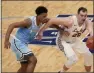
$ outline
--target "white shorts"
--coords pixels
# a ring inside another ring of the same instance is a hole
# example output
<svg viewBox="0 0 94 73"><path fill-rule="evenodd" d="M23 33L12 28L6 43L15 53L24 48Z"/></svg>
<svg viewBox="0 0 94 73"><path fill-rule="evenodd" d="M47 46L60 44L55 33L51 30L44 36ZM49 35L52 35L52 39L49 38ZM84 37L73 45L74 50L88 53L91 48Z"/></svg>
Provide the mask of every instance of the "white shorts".
<svg viewBox="0 0 94 73"><path fill-rule="evenodd" d="M80 53L83 53L90 52L88 47L87 47L85 42L75 41L77 42L73 43L72 44L67 42L63 40L61 40L60 33L57 37L56 42L57 47L61 50L65 52L63 53L68 57L72 57L70 56L76 55L74 51L75 50Z"/></svg>
<svg viewBox="0 0 94 73"><path fill-rule="evenodd" d="M85 43L84 42L82 43L80 42L76 42L72 44L65 42L67 41L63 41L61 42L64 48L65 55L68 57L70 57L74 55L75 55L74 49L75 50L79 53L84 53L89 52L89 49L87 48Z"/></svg>

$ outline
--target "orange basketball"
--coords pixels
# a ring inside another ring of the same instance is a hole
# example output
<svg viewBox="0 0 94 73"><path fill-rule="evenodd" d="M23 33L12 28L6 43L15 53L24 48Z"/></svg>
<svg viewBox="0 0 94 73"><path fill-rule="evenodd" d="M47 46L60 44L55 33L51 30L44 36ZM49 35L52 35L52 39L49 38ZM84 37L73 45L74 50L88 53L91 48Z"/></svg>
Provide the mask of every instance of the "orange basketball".
<svg viewBox="0 0 94 73"><path fill-rule="evenodd" d="M94 37L93 36L89 38L88 38L86 42L87 47L91 50L94 50Z"/></svg>

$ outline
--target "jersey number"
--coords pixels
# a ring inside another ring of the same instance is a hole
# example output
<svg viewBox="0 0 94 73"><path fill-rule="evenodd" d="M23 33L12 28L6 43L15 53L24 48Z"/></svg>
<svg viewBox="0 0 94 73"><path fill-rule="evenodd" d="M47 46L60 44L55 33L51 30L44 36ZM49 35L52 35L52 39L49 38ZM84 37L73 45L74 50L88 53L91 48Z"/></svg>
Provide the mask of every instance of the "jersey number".
<svg viewBox="0 0 94 73"><path fill-rule="evenodd" d="M77 31L77 29L73 30L75 31L72 31L76 33L71 36L73 37L77 37L81 36L81 31Z"/></svg>

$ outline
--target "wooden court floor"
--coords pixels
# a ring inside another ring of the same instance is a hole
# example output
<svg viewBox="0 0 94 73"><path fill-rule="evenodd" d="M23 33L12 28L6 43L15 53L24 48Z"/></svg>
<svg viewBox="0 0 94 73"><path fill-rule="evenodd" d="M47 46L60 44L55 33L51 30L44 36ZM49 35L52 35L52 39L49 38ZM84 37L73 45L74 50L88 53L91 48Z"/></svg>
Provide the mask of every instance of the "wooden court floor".
<svg viewBox="0 0 94 73"><path fill-rule="evenodd" d="M93 2L91 1L2 1L2 18L3 16L2 23L2 36L3 34L2 41L2 72L15 72L19 69L20 65L19 62L16 61L16 58L14 54L11 50L12 49L5 49L4 46L4 37L7 29L10 23L22 20L25 19L22 17L25 17L35 15L35 11L34 11L38 6L43 5L47 7L49 11L48 13L48 17L56 17L57 14L75 14L77 13L77 9L82 6L87 8L88 10L88 14L93 14ZM66 61L66 57L65 57L63 52L59 51L56 47L57 46L51 46L35 45L31 45L33 44L29 45L29 49L30 47L31 49L34 53L37 58L38 61L35 69L35 72L58 72L62 67L62 66ZM69 70L67 71L70 72L85 72L84 66L84 62L83 55L79 54L77 54L79 58L79 61ZM17 29L16 29L11 33L15 34L15 33ZM93 72L93 67L92 70ZM10 17L12 18L9 18Z"/></svg>

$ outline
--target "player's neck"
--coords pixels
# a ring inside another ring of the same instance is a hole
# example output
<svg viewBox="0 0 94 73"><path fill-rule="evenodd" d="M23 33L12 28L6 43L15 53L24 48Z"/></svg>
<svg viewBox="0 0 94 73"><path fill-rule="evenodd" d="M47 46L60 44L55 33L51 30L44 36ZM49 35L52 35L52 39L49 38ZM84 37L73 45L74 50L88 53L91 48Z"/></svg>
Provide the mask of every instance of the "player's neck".
<svg viewBox="0 0 94 73"><path fill-rule="evenodd" d="M77 15L76 14L78 25L81 26L84 24L82 23L81 23Z"/></svg>
<svg viewBox="0 0 94 73"><path fill-rule="evenodd" d="M37 15L36 18L36 25L39 26L40 26L41 22L38 17Z"/></svg>

